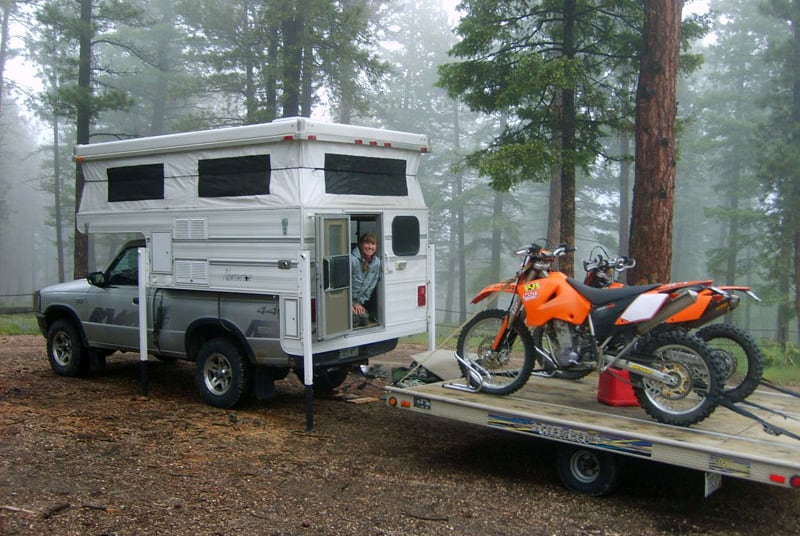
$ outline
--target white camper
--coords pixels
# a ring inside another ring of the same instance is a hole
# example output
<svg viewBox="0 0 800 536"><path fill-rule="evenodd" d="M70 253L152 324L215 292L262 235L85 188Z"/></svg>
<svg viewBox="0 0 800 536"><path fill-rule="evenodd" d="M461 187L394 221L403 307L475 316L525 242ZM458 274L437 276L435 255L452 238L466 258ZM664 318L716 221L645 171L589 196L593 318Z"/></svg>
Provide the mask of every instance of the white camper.
<svg viewBox="0 0 800 536"><path fill-rule="evenodd" d="M254 366L302 368L302 311L298 278L298 254L305 250L311 253L313 346L314 365L330 370L393 349L398 337L426 332L433 315L430 304L433 270L427 235L428 215L416 174L420 158L429 148L425 135L321 122L306 118L293 118L264 124L76 146L75 156L84 173L85 185L77 216L77 227L84 233L141 233L149 250L149 285L157 294L149 300L151 353L195 360L206 335L193 342L186 332L197 319L177 303L214 304L208 316L236 333L233 337ZM352 325L350 254L363 232L377 234L382 273L368 306L372 320L367 327ZM109 342L84 340L86 347L106 348ZM91 281L96 286L108 285L111 274ZM255 313L229 312L237 308L251 308ZM104 316L121 316L117 310ZM183 356L175 348L186 348Z"/></svg>

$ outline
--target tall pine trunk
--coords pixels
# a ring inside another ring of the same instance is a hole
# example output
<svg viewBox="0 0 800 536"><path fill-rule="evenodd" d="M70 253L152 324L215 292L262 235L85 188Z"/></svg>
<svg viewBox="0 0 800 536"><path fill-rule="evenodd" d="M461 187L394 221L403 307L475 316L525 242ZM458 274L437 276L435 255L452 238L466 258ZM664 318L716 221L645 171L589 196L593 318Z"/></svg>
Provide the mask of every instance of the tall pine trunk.
<svg viewBox="0 0 800 536"><path fill-rule="evenodd" d="M637 260L637 265L629 276L629 281L636 283L669 281L672 255L672 226L676 167L674 125L676 114L676 96L682 2L673 0L644 0L644 29L636 103L636 141L635 178L630 236L630 255Z"/></svg>

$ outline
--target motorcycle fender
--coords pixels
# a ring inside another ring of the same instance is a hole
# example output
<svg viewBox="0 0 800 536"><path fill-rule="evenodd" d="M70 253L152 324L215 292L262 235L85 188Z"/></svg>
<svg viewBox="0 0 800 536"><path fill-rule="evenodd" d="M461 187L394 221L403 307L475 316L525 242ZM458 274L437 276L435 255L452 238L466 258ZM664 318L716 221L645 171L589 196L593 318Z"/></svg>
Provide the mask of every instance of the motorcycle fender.
<svg viewBox="0 0 800 536"><path fill-rule="evenodd" d="M503 292L514 294L516 290L515 282L501 282L491 284L483 288L470 302L474 304L478 303L494 293Z"/></svg>
<svg viewBox="0 0 800 536"><path fill-rule="evenodd" d="M655 289L655 292L672 292L676 290L686 288L705 287L709 286L713 284L713 280L709 279L710 280L704 280L686 281L666 283Z"/></svg>

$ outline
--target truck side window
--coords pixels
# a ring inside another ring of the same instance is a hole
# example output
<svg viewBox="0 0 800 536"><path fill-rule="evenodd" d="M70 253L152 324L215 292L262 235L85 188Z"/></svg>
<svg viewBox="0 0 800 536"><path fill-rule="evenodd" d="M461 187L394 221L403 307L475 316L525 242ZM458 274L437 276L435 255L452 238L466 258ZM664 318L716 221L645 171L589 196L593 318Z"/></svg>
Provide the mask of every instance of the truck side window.
<svg viewBox="0 0 800 536"><path fill-rule="evenodd" d="M138 285L138 253L137 248L127 248L108 269L107 279L110 285Z"/></svg>

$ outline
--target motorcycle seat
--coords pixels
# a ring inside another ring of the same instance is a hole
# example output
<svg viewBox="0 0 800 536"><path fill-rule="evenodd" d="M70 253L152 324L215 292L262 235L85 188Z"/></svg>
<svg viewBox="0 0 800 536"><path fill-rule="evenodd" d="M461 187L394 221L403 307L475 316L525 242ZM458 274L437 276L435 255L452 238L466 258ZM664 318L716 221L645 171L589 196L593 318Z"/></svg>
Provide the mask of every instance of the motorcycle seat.
<svg viewBox="0 0 800 536"><path fill-rule="evenodd" d="M660 286L658 283L654 284L627 286L616 288L597 288L586 285L575 279L571 278L567 278L568 283L591 302L594 306L604 305L611 302L622 300L636 296Z"/></svg>

